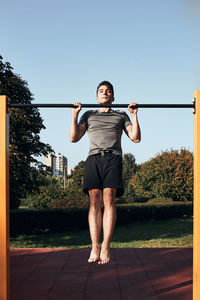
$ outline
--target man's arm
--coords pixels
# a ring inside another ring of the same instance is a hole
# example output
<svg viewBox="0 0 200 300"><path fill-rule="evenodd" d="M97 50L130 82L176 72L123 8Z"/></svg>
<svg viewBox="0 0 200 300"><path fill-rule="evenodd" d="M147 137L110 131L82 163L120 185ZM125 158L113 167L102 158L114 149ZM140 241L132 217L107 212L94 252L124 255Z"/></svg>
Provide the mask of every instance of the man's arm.
<svg viewBox="0 0 200 300"><path fill-rule="evenodd" d="M134 109L130 106L134 106L137 104L133 102L131 102L128 107L128 109L131 115L131 120L132 124L127 126L126 129L126 133L133 142L138 143L141 141L141 133L139 123L137 118L137 114L138 110L139 109L135 108Z"/></svg>
<svg viewBox="0 0 200 300"><path fill-rule="evenodd" d="M72 121L70 127L70 142L78 142L82 137L85 134L86 130L86 126L78 124L78 118L79 112L80 112L82 108L80 103L78 102L72 103L77 106L76 108L72 108Z"/></svg>

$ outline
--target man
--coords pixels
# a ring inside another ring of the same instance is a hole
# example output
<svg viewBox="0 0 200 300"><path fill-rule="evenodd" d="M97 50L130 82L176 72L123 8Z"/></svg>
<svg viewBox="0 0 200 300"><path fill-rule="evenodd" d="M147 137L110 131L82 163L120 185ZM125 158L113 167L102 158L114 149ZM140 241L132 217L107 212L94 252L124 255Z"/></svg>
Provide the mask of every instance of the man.
<svg viewBox="0 0 200 300"><path fill-rule="evenodd" d="M115 200L116 196L121 196L124 192L122 184L122 158L121 139L123 130L131 140L136 143L140 142L141 138L140 129L137 117L138 109L131 107L137 104L133 102L129 104L128 109L131 115L131 120L124 111L114 111L109 107L102 107L97 110L86 111L78 123L78 115L82 108L79 102L72 103L77 107L72 109L72 120L70 128L70 142L76 142L80 140L87 130L88 132L90 144L88 157L85 163L84 186L83 191L89 195L90 199L90 206L88 218L92 247L88 263L99 261L98 264L107 264L110 260L110 244L116 221L116 213ZM97 102L100 104L111 104L114 100L114 92L112 84L107 81L102 81L97 88ZM103 224L103 241L100 247L100 235ZM102 217L101 207L102 199L104 206L104 212Z"/></svg>

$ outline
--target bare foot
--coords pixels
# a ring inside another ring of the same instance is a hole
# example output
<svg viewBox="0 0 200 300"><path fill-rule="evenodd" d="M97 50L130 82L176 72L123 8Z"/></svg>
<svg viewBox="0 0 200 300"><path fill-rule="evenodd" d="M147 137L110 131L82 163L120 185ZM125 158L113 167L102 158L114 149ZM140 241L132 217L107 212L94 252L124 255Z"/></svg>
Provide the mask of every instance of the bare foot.
<svg viewBox="0 0 200 300"><path fill-rule="evenodd" d="M108 244L103 244L102 242L102 246L100 255L100 259L98 263L99 264L106 264L110 262L110 245Z"/></svg>
<svg viewBox="0 0 200 300"><path fill-rule="evenodd" d="M99 260L100 258L100 245L95 245L97 246L92 246L92 248L89 259L88 260L89 263L95 262Z"/></svg>

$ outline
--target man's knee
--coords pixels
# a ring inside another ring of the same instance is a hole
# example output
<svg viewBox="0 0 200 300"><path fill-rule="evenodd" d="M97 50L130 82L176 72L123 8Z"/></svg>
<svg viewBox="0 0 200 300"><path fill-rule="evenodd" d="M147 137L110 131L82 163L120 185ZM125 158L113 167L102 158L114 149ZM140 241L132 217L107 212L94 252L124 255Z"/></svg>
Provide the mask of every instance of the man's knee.
<svg viewBox="0 0 200 300"><path fill-rule="evenodd" d="M117 189L115 188L105 188L103 192L103 195L104 205L108 205L111 206L115 205L115 201Z"/></svg>
<svg viewBox="0 0 200 300"><path fill-rule="evenodd" d="M102 191L98 189L91 189L90 191L89 189L90 202L90 206L94 206L96 207L101 206L102 198Z"/></svg>

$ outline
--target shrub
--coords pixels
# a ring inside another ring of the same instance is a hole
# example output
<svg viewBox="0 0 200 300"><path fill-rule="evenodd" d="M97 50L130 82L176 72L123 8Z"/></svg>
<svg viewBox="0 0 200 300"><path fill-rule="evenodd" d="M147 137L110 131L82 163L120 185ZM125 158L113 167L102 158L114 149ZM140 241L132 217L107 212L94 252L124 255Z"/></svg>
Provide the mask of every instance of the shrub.
<svg viewBox="0 0 200 300"><path fill-rule="evenodd" d="M10 230L11 236L14 236L22 234L39 234L51 232L65 232L80 229L88 229L88 208L69 208L67 209L51 209L29 210L22 209L16 210L12 210L10 216ZM136 222L134 221L163 220L192 215L193 207L191 202L180 203L150 204L146 203L123 205L117 206L117 224L120 225Z"/></svg>
<svg viewBox="0 0 200 300"><path fill-rule="evenodd" d="M87 207L88 205L88 199L87 195L83 194L81 187L80 187L73 185L68 185L66 189L65 190L62 186L55 184L51 184L53 185L41 186L39 192L39 193L32 194L27 197L26 202L27 203L29 208L41 209L56 208L82 207Z"/></svg>
<svg viewBox="0 0 200 300"><path fill-rule="evenodd" d="M179 150L181 151L173 150L170 152L166 151L159 154L154 158L140 165L140 167L136 173L131 179L131 183L136 194L136 196L144 201L153 198L158 198L162 197L167 198L171 198L175 201L192 201L193 195L193 157L192 153L184 149Z"/></svg>

